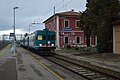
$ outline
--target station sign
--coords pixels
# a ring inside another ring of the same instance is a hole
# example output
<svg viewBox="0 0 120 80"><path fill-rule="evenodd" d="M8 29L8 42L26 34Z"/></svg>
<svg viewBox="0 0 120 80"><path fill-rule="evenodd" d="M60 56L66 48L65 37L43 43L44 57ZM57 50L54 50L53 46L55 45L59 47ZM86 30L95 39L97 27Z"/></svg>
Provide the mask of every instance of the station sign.
<svg viewBox="0 0 120 80"><path fill-rule="evenodd" d="M72 31L72 28L62 28L62 30L67 31Z"/></svg>
<svg viewBox="0 0 120 80"><path fill-rule="evenodd" d="M10 37L14 37L14 33L10 33Z"/></svg>

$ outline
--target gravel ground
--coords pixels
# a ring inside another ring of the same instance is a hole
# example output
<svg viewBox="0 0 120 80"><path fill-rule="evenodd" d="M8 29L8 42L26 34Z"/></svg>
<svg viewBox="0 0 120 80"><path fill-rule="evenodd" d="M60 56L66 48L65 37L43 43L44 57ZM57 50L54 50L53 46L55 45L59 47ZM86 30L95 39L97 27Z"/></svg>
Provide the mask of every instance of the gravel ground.
<svg viewBox="0 0 120 80"><path fill-rule="evenodd" d="M92 59L95 59L103 61L116 62L120 62L120 55L119 54L107 53L97 53L85 52L81 52L77 50L71 49L60 49L56 50L56 53L62 54L60 53L65 53L69 55L72 55L84 57Z"/></svg>
<svg viewBox="0 0 120 80"><path fill-rule="evenodd" d="M93 58L99 60L104 60L102 61L106 60L104 61L116 62L120 62L120 55L111 53L98 53L100 54L96 53L98 54L90 54L88 55L84 54L86 55L81 55L81 56L89 58Z"/></svg>

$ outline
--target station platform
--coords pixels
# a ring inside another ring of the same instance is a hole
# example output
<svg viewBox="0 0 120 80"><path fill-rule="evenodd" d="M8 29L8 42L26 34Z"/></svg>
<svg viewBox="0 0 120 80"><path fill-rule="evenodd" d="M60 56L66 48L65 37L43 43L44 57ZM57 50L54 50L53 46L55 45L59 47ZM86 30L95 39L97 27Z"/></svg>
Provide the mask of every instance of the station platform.
<svg viewBox="0 0 120 80"><path fill-rule="evenodd" d="M69 75L71 73L64 72L56 67L56 66L44 60L42 57L38 56L37 57L40 61L36 60L38 59L35 60L32 56L28 55L28 50L26 50L20 47L17 47L17 51L16 54L12 53L10 47L11 49L11 45L10 45L6 47L0 51L0 80L77 80L75 79ZM84 79L80 78L82 79L80 80L86 80Z"/></svg>
<svg viewBox="0 0 120 80"><path fill-rule="evenodd" d="M67 51L65 50L64 52L64 49L58 49L60 50L56 50L56 53L60 55L66 56L70 58L82 61L86 63L88 63L92 65L99 66L99 67L114 71L118 72L119 74L120 72L120 55L115 54L111 53L92 53L94 54L88 53L83 53L75 51L72 51L68 49Z"/></svg>

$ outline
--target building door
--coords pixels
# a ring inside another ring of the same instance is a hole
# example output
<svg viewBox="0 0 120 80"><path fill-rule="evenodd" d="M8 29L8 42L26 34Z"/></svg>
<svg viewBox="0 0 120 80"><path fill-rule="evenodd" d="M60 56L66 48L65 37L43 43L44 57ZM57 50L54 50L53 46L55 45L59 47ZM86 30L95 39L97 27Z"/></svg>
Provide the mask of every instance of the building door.
<svg viewBox="0 0 120 80"><path fill-rule="evenodd" d="M76 37L76 43L79 44L80 42L80 37Z"/></svg>
<svg viewBox="0 0 120 80"><path fill-rule="evenodd" d="M120 31L116 31L115 34L115 53L116 53L120 54Z"/></svg>
<svg viewBox="0 0 120 80"><path fill-rule="evenodd" d="M65 41L64 39L66 45L67 43L68 45L68 37L65 37Z"/></svg>

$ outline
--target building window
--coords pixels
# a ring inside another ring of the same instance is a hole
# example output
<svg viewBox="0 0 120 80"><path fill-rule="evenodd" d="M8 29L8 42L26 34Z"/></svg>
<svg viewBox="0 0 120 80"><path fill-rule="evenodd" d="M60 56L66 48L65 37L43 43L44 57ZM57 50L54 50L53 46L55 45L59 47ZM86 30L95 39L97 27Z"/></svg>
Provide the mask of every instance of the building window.
<svg viewBox="0 0 120 80"><path fill-rule="evenodd" d="M68 37L65 37L65 44L68 44Z"/></svg>
<svg viewBox="0 0 120 80"><path fill-rule="evenodd" d="M64 20L64 26L65 28L69 27L69 20Z"/></svg>
<svg viewBox="0 0 120 80"><path fill-rule="evenodd" d="M76 37L76 43L79 44L80 42L80 37Z"/></svg>
<svg viewBox="0 0 120 80"><path fill-rule="evenodd" d="M78 20L76 20L75 24L76 28L79 28L79 25L80 21Z"/></svg>

